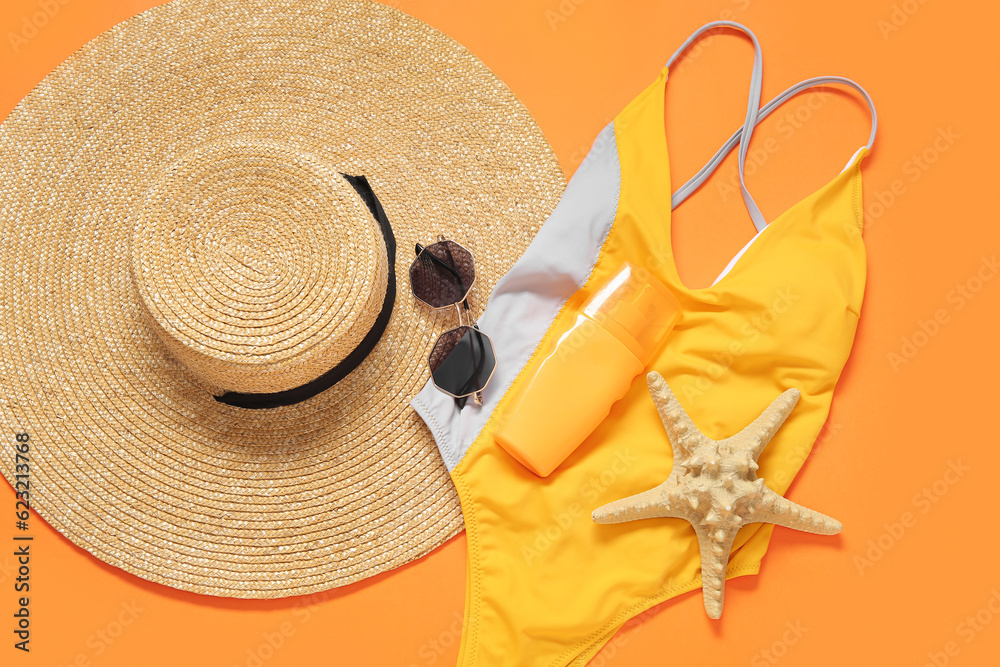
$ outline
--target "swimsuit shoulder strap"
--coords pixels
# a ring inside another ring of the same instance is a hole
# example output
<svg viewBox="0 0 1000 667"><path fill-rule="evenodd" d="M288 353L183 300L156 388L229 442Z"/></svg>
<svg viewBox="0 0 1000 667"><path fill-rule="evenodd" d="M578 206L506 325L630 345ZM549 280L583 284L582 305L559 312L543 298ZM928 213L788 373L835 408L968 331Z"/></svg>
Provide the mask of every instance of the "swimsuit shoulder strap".
<svg viewBox="0 0 1000 667"><path fill-rule="evenodd" d="M838 76L821 76L804 80L788 88L770 101L755 114L754 125L758 124L778 107L789 99L809 89L834 85L843 85L853 88L862 95L869 108L871 116L871 128L867 143L863 148L870 149L874 142L877 130L877 114L874 103L870 95L861 85L850 79ZM749 137L744 126L733 133L703 168L674 194L672 200L672 207L679 205L709 177L728 154L738 145L740 146L739 160L741 185L743 184L743 169ZM754 221L759 232L766 224L758 225L756 217ZM743 137L747 137L747 141L743 141Z"/></svg>
<svg viewBox="0 0 1000 667"><path fill-rule="evenodd" d="M754 47L754 59L746 114L743 126L737 133L737 140L740 144L739 155L739 178L742 197L755 226L760 230L767 224L759 208L748 191L745 181L744 167L750 138L757 123L758 113L761 98L763 65L761 46L755 34L747 27L737 22L721 20L705 24L693 33L673 54L666 63L668 70L687 48L707 31L719 28L730 28L745 33L751 40ZM713 164L711 160L707 165L672 195L672 208L676 207L694 191L714 170L718 163ZM740 136L745 137L744 141L739 140Z"/></svg>

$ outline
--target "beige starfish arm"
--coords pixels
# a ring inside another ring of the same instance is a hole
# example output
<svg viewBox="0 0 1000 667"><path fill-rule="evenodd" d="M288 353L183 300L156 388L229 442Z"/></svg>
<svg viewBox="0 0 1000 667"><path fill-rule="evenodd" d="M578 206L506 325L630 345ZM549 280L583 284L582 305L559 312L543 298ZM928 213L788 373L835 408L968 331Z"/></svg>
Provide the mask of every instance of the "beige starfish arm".
<svg viewBox="0 0 1000 667"><path fill-rule="evenodd" d="M703 602L708 616L713 619L721 618L724 602L726 574L731 549L739 528L734 526L726 527L714 527L696 526L696 532L700 546L703 596Z"/></svg>
<svg viewBox="0 0 1000 667"><path fill-rule="evenodd" d="M647 374L647 383L653 400L672 446L675 460L688 457L692 448L697 442L700 432L682 406L662 376L656 370Z"/></svg>
<svg viewBox="0 0 1000 667"><path fill-rule="evenodd" d="M799 400L800 393L798 389L793 388L785 391L774 400L764 411L761 415L729 440L749 442L751 446L750 451L754 459L757 459L765 447L786 420Z"/></svg>
<svg viewBox="0 0 1000 667"><path fill-rule="evenodd" d="M667 482L653 489L603 505L593 511L592 518L595 523L602 524L618 523L649 518L687 518L690 505L686 507L680 505L681 502L687 502L670 492L675 486L671 483Z"/></svg>
<svg viewBox="0 0 1000 667"><path fill-rule="evenodd" d="M806 532L827 535L838 534L841 530L843 525L839 521L816 511L802 506L787 499L764 486L762 499L744 519L744 523L769 523Z"/></svg>

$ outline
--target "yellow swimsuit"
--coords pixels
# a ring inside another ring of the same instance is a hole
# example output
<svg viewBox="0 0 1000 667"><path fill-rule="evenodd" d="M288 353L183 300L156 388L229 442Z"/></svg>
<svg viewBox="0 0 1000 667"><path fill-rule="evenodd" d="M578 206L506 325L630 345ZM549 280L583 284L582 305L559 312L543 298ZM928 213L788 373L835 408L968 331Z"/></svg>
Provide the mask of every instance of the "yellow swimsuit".
<svg viewBox="0 0 1000 667"><path fill-rule="evenodd" d="M498 369L484 395L484 405L457 410L453 400L428 384L412 402L432 431L460 494L467 529L469 556L465 626L459 666L584 665L627 620L655 604L700 586L699 547L690 524L673 518L614 525L595 525L589 515L599 505L655 487L671 470L671 449L641 374L596 431L548 478L539 478L518 463L492 440L497 420L524 377L535 367L554 337L569 326L578 307L625 261L648 269L675 292L683 307L682 318L649 369L660 371L701 431L717 440L731 435L753 420L781 391L795 386L802 392L799 404L761 456L759 474L774 491L784 494L826 420L835 385L853 344L865 282L860 163L872 143L858 151L841 174L767 225L744 186L744 197L759 232L709 288L688 289L677 276L670 244L671 193L663 117L669 62L656 79L605 128L526 254L496 286L480 323L497 347ZM816 84L847 83L871 99L854 83L833 76L810 80L791 88L759 111L760 53L754 37L757 54L746 122L699 174L674 195L675 206L694 190L739 142L741 170L752 127L788 97ZM728 570L729 577L756 573L774 527L752 523L739 531ZM684 47L705 30L723 25L749 31L735 24L717 21L696 32Z"/></svg>

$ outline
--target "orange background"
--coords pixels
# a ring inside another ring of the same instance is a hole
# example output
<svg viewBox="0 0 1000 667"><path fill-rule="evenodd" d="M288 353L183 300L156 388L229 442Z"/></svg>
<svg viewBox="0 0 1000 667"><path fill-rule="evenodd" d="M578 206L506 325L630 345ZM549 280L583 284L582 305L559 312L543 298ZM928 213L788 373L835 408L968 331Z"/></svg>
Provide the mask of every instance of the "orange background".
<svg viewBox="0 0 1000 667"><path fill-rule="evenodd" d="M869 280L857 342L836 396L829 427L788 495L844 521L844 533L829 539L777 529L760 575L731 581L722 622L709 621L697 593L673 599L625 627L592 665L994 665L1000 652L1000 599L996 494L1000 444L996 402L1000 357L996 350L1000 282L989 262L1000 249L997 191L997 18L993 3L932 0L845 0L836 3L763 0L627 0L508 0L490 3L449 0L393 0L392 4L449 34L487 63L528 106L571 176L601 128L654 78L666 58L699 24L724 17L744 22L757 33L765 49L765 100L808 75L843 74L867 86L880 111L879 137L864 167ZM32 651L28 655L12 649L14 547L0 550L0 664L13 665L280 667L325 664L418 667L455 664L464 602L466 543L461 535L421 561L357 585L303 598L256 602L200 597L142 581L95 560L33 516ZM866 110L851 94L797 97L755 132L748 182L768 219L828 180L868 135ZM690 53L672 77L666 115L675 183L695 172L742 119L751 58L749 41L727 36ZM0 6L0 118L68 54L113 25L157 3L153 0L40 0L59 9L25 43L9 41L40 8L39 0L4 0ZM729 158L714 179L676 213L675 239L682 278L691 286L707 284L754 232L733 184L735 161ZM2 484L0 507L14 509L13 492Z"/></svg>

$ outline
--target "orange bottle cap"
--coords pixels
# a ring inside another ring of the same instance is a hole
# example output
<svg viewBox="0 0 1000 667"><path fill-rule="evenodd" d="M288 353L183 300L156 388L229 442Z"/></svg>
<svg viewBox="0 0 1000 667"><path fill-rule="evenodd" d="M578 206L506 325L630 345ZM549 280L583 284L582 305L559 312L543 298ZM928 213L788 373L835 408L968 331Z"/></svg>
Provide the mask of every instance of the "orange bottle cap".
<svg viewBox="0 0 1000 667"><path fill-rule="evenodd" d="M626 263L584 306L583 312L620 338L644 366L648 364L664 339L680 317L681 305L673 293L647 270L635 267Z"/></svg>

